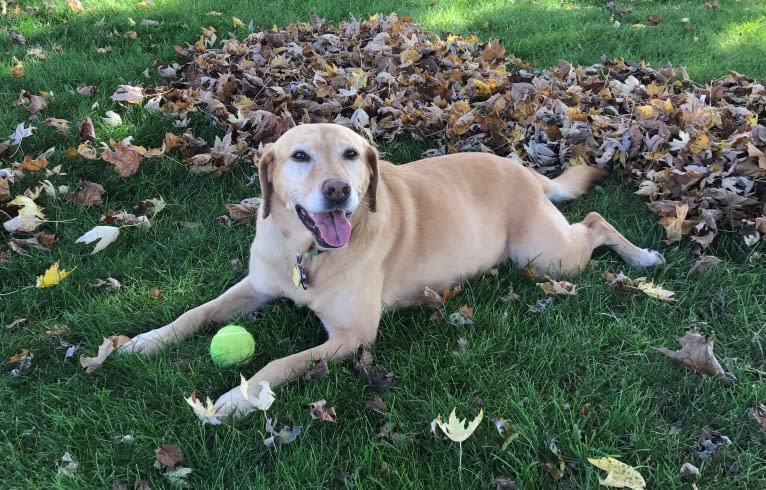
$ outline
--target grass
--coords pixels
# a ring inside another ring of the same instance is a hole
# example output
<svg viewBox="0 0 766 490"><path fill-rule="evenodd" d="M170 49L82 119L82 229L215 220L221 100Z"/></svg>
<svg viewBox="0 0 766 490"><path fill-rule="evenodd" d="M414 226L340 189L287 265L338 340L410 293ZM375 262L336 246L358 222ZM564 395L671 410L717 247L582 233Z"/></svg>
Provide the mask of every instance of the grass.
<svg viewBox="0 0 766 490"><path fill-rule="evenodd" d="M590 210L600 211L635 243L664 250L669 266L645 273L678 295L676 305L663 304L642 295L610 291L599 277L603 271L625 270L632 278L643 273L625 268L611 253L601 252L589 269L572 280L580 286L578 296L556 300L542 315L529 314L526 307L542 297L540 290L507 266L497 275L474 279L446 308L450 313L466 302L477 310L473 326L460 328L428 321L428 311L417 308L385 312L374 354L383 369L396 373L396 386L380 394L390 408L383 416L366 411L364 402L376 395L346 362L333 364L327 378L280 387L272 411L282 423L303 425L303 435L294 443L277 450L263 447L263 415L257 414L228 427L199 426L182 399L194 390L214 398L239 382L239 370L214 368L207 355L208 338L200 335L146 362L133 357L115 359L89 376L44 332L67 324L65 340L91 355L104 335L138 333L165 323L187 309L213 297L244 275L230 260L245 260L254 229L241 224L227 230L213 223L225 204L254 194L244 183L253 171L242 164L229 176L195 176L171 159L143 165L138 175L122 180L104 162L68 159L64 149L77 143L40 126L10 161L56 146L51 166L61 164L66 174L53 182L75 188L80 177L101 183L108 191L104 204L87 210L63 200L41 199L59 241L53 249L12 257L0 274L0 326L20 317L30 317L29 325L0 333L0 356L28 347L34 354L32 368L21 376L0 375L3 422L0 427L1 488L99 488L146 478L155 489L169 485L152 465L154 449L171 442L183 448L193 488L316 488L354 486L361 488L483 488L500 476L514 478L520 488L598 488L598 472L585 458L611 454L640 469L652 488L689 488L677 475L682 463L693 459L702 426L729 436L734 443L701 469L698 488L757 488L766 484L766 445L747 411L766 399L766 385L755 369L763 372L766 305L762 266L731 231L711 250L726 262L696 278L685 276L694 259L687 245L665 246L655 217L614 178L563 209L570 219L580 219ZM72 13L59 1L56 12L0 18L0 47L6 59L24 58L26 77L13 79L5 68L0 74L0 130L9 133L27 114L12 105L21 89L54 93L45 115L77 120L91 113L100 140L134 135L139 145L158 146L169 124L136 108L120 108L107 99L118 83L157 82L151 61L174 59L173 44L194 41L201 26L216 25L224 38L232 15L265 27L303 20L312 9L332 21L394 10L438 31L477 31L482 38L500 37L511 52L544 67L560 59L591 64L603 54L685 66L699 82L735 70L758 79L766 75L766 5L757 1L722 2L722 10L710 11L697 2L631 2L632 12L617 30L597 2L405 1L277 1L255 6L240 2L158 1L147 10L133 2L85 1L86 12ZM281 301L255 318L237 319L257 336L257 356L241 370L249 375L271 359L317 344L324 338L320 323L306 310ZM699 377L661 358L651 346L676 346L676 339L694 324L715 338L718 357L741 381L733 387ZM150 230L125 229L117 242L95 257L73 241L109 209L130 209L137 201L162 195L169 204ZM474 418L480 396L487 419L463 446L462 475L457 474L458 446L428 433L430 420L457 407L458 416ZM55 260L75 272L57 288L21 290ZM336 407L339 417L336 425L312 421L302 405L323 398ZM423 146L402 140L384 148L397 163L417 158ZM24 57L27 48L10 42L11 28L50 53L47 62ZM567 463L567 480L556 483L544 467L557 460L548 447L553 439ZM111 275L124 283L124 291L109 294L89 288L93 279ZM504 450L490 417L509 419L515 438ZM57 476L56 464L67 450L81 464L74 476ZM100 124L99 115L110 108L119 111L127 124L113 130ZM405 441L399 444L376 434L384 422L395 424ZM663 15L664 22L655 28L629 27L649 14ZM79 97L73 89L83 84L98 84L102 90L92 98ZM513 304L496 301L511 286L522 298ZM199 119L192 130L208 138L217 132ZM470 342L464 355L453 353L461 336ZM36 182L29 178L12 188L19 193ZM143 18L161 20L160 28L140 25ZM689 17L693 33L683 32L681 17ZM117 442L120 434L134 435L133 442ZM151 298L152 287L163 291L162 299ZM50 51L55 42L64 48L60 55ZM221 17L205 15L214 8L224 13ZM123 36L135 29L137 40ZM191 229L178 222L200 223ZM103 56L95 48L110 46Z"/></svg>

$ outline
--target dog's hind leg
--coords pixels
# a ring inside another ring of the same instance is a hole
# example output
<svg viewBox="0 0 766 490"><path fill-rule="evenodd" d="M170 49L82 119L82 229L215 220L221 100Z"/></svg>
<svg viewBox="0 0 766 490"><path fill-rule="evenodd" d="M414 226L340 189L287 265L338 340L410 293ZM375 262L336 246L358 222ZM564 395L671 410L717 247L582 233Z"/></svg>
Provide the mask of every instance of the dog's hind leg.
<svg viewBox="0 0 766 490"><path fill-rule="evenodd" d="M216 298L184 313L168 325L149 331L134 337L120 348L119 353L128 353L133 352L146 356L150 356L167 346L181 341L193 334L208 324L223 322L234 317L239 314L254 311L271 298L255 290L248 276L247 277Z"/></svg>

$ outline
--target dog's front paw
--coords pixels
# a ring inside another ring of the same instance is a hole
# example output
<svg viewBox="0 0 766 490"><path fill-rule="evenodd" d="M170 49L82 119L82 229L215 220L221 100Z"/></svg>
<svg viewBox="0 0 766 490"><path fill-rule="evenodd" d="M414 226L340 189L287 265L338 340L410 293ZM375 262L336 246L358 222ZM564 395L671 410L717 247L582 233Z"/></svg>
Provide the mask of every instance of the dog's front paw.
<svg viewBox="0 0 766 490"><path fill-rule="evenodd" d="M120 354L135 353L147 357L153 356L165 347L167 344L163 334L162 329L155 329L136 336L119 348L117 352Z"/></svg>
<svg viewBox="0 0 766 490"><path fill-rule="evenodd" d="M214 404L215 408L216 417L223 419L240 418L247 416L256 409L252 403L247 400L242 392L241 388L237 387L232 389L228 392L218 398Z"/></svg>
<svg viewBox="0 0 766 490"><path fill-rule="evenodd" d="M659 252L655 250L645 248L639 250L642 252L627 263L635 267L644 267L661 266L666 263L664 256Z"/></svg>

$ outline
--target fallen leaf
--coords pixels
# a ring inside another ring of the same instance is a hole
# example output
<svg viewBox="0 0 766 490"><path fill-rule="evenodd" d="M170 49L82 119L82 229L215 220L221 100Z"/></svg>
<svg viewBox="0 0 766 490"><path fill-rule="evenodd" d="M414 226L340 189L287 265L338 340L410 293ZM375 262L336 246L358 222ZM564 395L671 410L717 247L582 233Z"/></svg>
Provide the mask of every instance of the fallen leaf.
<svg viewBox="0 0 766 490"><path fill-rule="evenodd" d="M507 293L507 294L501 296L497 299L501 302L506 303L514 302L520 298L520 296L514 292L513 287L510 287Z"/></svg>
<svg viewBox="0 0 766 490"><path fill-rule="evenodd" d="M141 104L144 98L143 87L123 84L118 86L117 90L109 97L113 100L119 102L126 102L130 104Z"/></svg>
<svg viewBox="0 0 766 490"><path fill-rule="evenodd" d="M122 125L122 119L120 115L115 112L110 110L105 113L105 115L101 118L105 125L115 127Z"/></svg>
<svg viewBox="0 0 766 490"><path fill-rule="evenodd" d="M544 278L546 282L542 283L536 283L536 285L542 289L546 295L550 296L557 295L572 296L577 294L576 290L577 286L566 281L557 281L546 275Z"/></svg>
<svg viewBox="0 0 766 490"><path fill-rule="evenodd" d="M310 414L313 419L317 419L322 421L336 423L337 421L337 417L336 412L334 407L328 407L326 400L323 399L309 404L307 406L310 410Z"/></svg>
<svg viewBox="0 0 766 490"><path fill-rule="evenodd" d="M276 431L274 427L276 426L276 418L272 419L267 419L265 423L265 432L272 434L272 435L264 440L264 446L273 446L278 447L285 444L288 444L296 440L302 432L302 427L297 425L292 427L284 426L280 431Z"/></svg>
<svg viewBox="0 0 766 490"><path fill-rule="evenodd" d="M607 478L598 480L601 485L617 488L629 488L633 490L645 490L646 482L639 472L632 467L625 464L614 458L608 457L603 457L598 459L592 458L587 458L591 464L607 472Z"/></svg>
<svg viewBox="0 0 766 490"><path fill-rule="evenodd" d="M70 9L74 12L78 13L83 11L83 8L81 4L80 0L67 0L67 3Z"/></svg>
<svg viewBox="0 0 766 490"><path fill-rule="evenodd" d="M766 407L763 403L759 403L757 408L753 409L750 409L749 413L758 425L761 431L766 433Z"/></svg>
<svg viewBox="0 0 766 490"><path fill-rule="evenodd" d="M682 478L692 476L697 476L699 473L699 469L691 463L685 462L681 467L678 475Z"/></svg>
<svg viewBox="0 0 766 490"><path fill-rule="evenodd" d="M308 368L303 372L302 377L305 381L310 381L314 379L318 379L326 376L329 372L329 368L327 362L323 359L318 360L320 361L315 361L312 366Z"/></svg>
<svg viewBox="0 0 766 490"><path fill-rule="evenodd" d="M81 86L77 88L76 87L76 92L80 95L84 97L89 97L95 95L98 91L98 87L93 85L90 85L86 86Z"/></svg>
<svg viewBox="0 0 766 490"><path fill-rule="evenodd" d="M386 403L382 400L380 396L376 395L372 399L365 402L365 408L368 410L382 414L383 414L387 411L387 407Z"/></svg>
<svg viewBox="0 0 766 490"><path fill-rule="evenodd" d="M225 206L232 220L239 222L253 222L257 217L258 210L262 202L262 198L248 198L243 200L238 204L226 204Z"/></svg>
<svg viewBox="0 0 766 490"><path fill-rule="evenodd" d="M546 310L549 305L553 302L555 296L546 296L539 300L533 305L528 305L528 312L537 314L542 313Z"/></svg>
<svg viewBox="0 0 766 490"><path fill-rule="evenodd" d="M477 417L471 422L466 424L466 419L458 419L456 416L456 407L451 413L448 419L447 423L443 422L440 413L432 424L432 432L434 432L434 424L439 427L446 436L451 440L455 442L462 442L471 436L483 418L483 409L481 409Z"/></svg>
<svg viewBox="0 0 766 490"><path fill-rule="evenodd" d="M57 471L58 475L65 476L70 476L74 474L78 469L79 465L74 459L69 452L65 452L61 459L57 464Z"/></svg>
<svg viewBox="0 0 766 490"><path fill-rule="evenodd" d="M196 393L193 391L189 397L185 399L187 403L192 409L194 413L203 424L208 423L212 425L219 425L223 422L218 417L216 411L215 406L211 399L207 396L204 404L196 397Z"/></svg>
<svg viewBox="0 0 766 490"><path fill-rule="evenodd" d="M240 390L244 398L253 406L259 410L263 411L267 411L271 406L275 400L275 395L270 386L269 382L265 381L261 381L258 383L259 389L257 397L252 397L250 393L248 381L242 374L241 377Z"/></svg>
<svg viewBox="0 0 766 490"><path fill-rule="evenodd" d="M74 153L74 156L79 155L89 160L94 160L98 158L98 154L95 149L90 146L90 142L86 141L86 142L80 144Z"/></svg>
<svg viewBox="0 0 766 490"><path fill-rule="evenodd" d="M95 141L96 137L95 130L93 123L90 117L86 116L77 126L78 130L78 134L81 142L90 141Z"/></svg>
<svg viewBox="0 0 766 490"><path fill-rule="evenodd" d="M704 462L710 462L715 456L719 448L731 445L732 441L726 436L713 431L708 427L704 427L701 431L701 441L696 450L695 451L695 457Z"/></svg>
<svg viewBox="0 0 766 490"><path fill-rule="evenodd" d="M110 226L96 226L78 238L74 243L84 243L89 244L97 240L98 242L90 254L92 255L98 253L115 241L116 241L120 234L120 230L118 227Z"/></svg>
<svg viewBox="0 0 766 490"><path fill-rule="evenodd" d="M449 315L448 320L449 323L455 326L465 326L473 324L472 319L468 317L461 311L456 311Z"/></svg>
<svg viewBox="0 0 766 490"><path fill-rule="evenodd" d="M110 144L114 149L102 152L101 158L106 161L114 165L115 171L122 177L128 177L134 175L138 170L142 157L139 152L130 145L127 145L122 142L117 142L110 139Z"/></svg>
<svg viewBox="0 0 766 490"><path fill-rule="evenodd" d="M176 444L167 444L155 450L155 467L158 464L164 465L171 469L183 463L184 459L181 449Z"/></svg>
<svg viewBox="0 0 766 490"><path fill-rule="evenodd" d="M733 374L725 372L716 358L713 352L713 339L706 339L704 335L699 334L695 329L690 329L679 341L681 344L681 350L675 351L662 347L653 349L665 355L674 361L683 365L694 371L716 377L731 383L736 382L736 379Z"/></svg>
<svg viewBox="0 0 766 490"><path fill-rule="evenodd" d="M663 19L662 16L656 15L647 15L646 20L647 24L650 25L655 26L661 23Z"/></svg>
<svg viewBox="0 0 766 490"><path fill-rule="evenodd" d="M58 133L62 135L68 135L70 131L70 123L68 120L49 117L43 121L44 125L51 127Z"/></svg>
<svg viewBox="0 0 766 490"><path fill-rule="evenodd" d="M665 228L667 236L665 243L670 244L681 240L683 235L688 234L691 230L691 226L685 225L686 221L686 217L689 209L689 205L685 203L676 205L676 217L665 217L660 220L660 224Z"/></svg>
<svg viewBox="0 0 766 490"><path fill-rule="evenodd" d="M17 353L9 357L8 362L12 365L17 365L23 361L27 357L31 354L30 349L24 348Z"/></svg>
<svg viewBox="0 0 766 490"><path fill-rule="evenodd" d="M128 342L130 338L126 336L110 336L104 338L103 344L99 347L97 355L94 357L87 357L83 355L80 356L80 365L84 368L86 373L89 374L98 369L99 369L109 356L116 350L124 344Z"/></svg>
<svg viewBox="0 0 766 490"><path fill-rule="evenodd" d="M116 291L121 290L122 286L120 282L110 276L105 279L98 279L94 282L89 285L89 287L94 288L103 289L107 291Z"/></svg>
<svg viewBox="0 0 766 490"><path fill-rule="evenodd" d="M656 285L652 282L642 282L637 285L637 289L643 292L647 295L654 298L667 302L675 302L675 292L664 289L660 286Z"/></svg>
<svg viewBox="0 0 766 490"><path fill-rule="evenodd" d="M80 205L92 206L97 205L102 203L102 197L105 192L104 187L100 184L91 182L87 180L81 179L79 183L79 187L77 191L73 193L72 198L73 202Z"/></svg>
<svg viewBox="0 0 766 490"><path fill-rule="evenodd" d="M699 273L703 272L720 263L721 263L721 259L714 256L708 255L704 255L699 257L695 263L690 269L687 274L689 276Z"/></svg>
<svg viewBox="0 0 766 490"><path fill-rule="evenodd" d="M25 318L18 318L13 321L10 323L4 326L5 329L11 330L16 328L22 325L28 321L28 318L24 317Z"/></svg>
<svg viewBox="0 0 766 490"><path fill-rule="evenodd" d="M63 269L59 270L59 262L57 261L47 269L42 276L37 276L36 287L39 288L45 288L57 285L71 273Z"/></svg>
<svg viewBox="0 0 766 490"><path fill-rule="evenodd" d="M37 128L32 126L31 124L27 127L23 122L18 124L14 131L9 140L11 145L15 146L20 144L24 138L29 137L33 135Z"/></svg>

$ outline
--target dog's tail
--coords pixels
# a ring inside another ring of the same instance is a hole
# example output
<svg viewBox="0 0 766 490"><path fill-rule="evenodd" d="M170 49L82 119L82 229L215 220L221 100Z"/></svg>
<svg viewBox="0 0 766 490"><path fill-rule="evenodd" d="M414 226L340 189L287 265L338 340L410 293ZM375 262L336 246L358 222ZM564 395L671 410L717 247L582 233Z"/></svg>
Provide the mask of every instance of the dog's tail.
<svg viewBox="0 0 766 490"><path fill-rule="evenodd" d="M585 193L592 183L604 174L605 172L595 167L582 165L568 168L559 177L552 179L542 175L531 169L530 170L536 177L542 186L546 195L551 201L556 202L571 200L576 198Z"/></svg>

